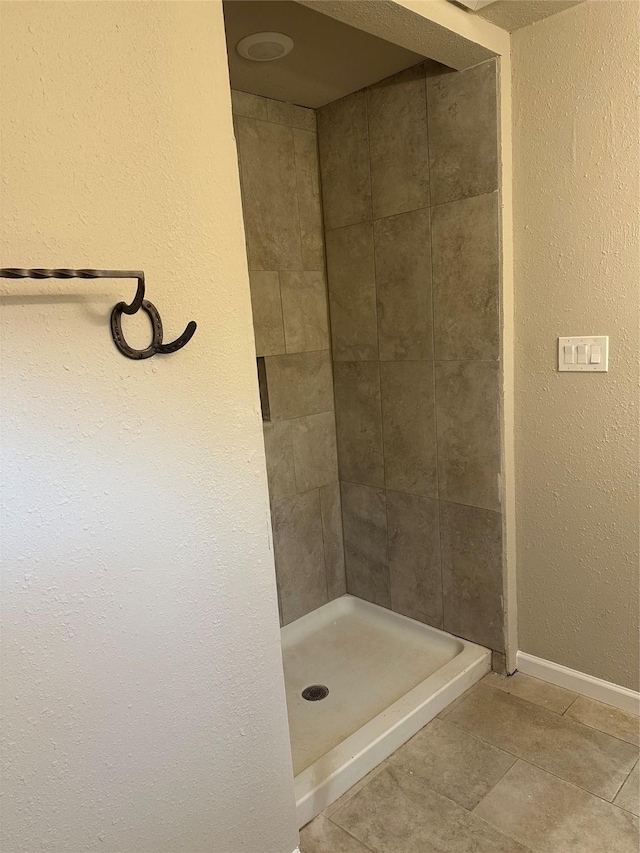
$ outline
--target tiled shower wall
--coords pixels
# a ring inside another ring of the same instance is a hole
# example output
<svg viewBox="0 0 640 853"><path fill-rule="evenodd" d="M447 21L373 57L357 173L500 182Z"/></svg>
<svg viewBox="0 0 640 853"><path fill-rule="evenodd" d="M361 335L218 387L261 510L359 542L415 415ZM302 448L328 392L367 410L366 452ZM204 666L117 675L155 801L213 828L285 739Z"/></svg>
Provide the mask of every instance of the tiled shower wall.
<svg viewBox="0 0 640 853"><path fill-rule="evenodd" d="M337 468L333 386L324 261L324 243L318 172L316 121L315 111L239 92L232 92L234 122L239 159L257 357L263 360L263 397L268 396L268 420L263 422L281 622L285 625L346 591L340 496Z"/></svg>
<svg viewBox="0 0 640 853"><path fill-rule="evenodd" d="M319 109L318 121L336 405L338 458L342 498L348 592L499 651L504 651L500 494L499 365L499 281L497 91L496 64L492 61L463 72L434 73L432 64L418 66Z"/></svg>

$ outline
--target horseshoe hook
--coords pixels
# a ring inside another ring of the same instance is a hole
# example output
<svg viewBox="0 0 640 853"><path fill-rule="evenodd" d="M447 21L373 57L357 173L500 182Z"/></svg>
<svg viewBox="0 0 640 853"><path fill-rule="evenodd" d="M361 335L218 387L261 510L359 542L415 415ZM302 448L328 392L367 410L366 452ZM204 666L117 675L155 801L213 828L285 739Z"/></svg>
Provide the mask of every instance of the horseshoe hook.
<svg viewBox="0 0 640 853"><path fill-rule="evenodd" d="M1 268L0 273L1 278L32 278L36 279L55 278L63 279L74 278L92 279L105 278L136 278L138 283L136 294L131 303L119 302L113 309L111 315L111 331L114 342L119 351L128 358L136 360L145 359L157 354L168 354L176 352L187 344L195 332L198 324L191 320L181 335L171 343L163 344L163 328L159 313L154 304L145 299L145 271L127 270L68 269L43 269ZM141 350L135 349L129 345L123 335L121 319L123 314L132 315L142 309L150 318L152 329L152 339L149 346Z"/></svg>

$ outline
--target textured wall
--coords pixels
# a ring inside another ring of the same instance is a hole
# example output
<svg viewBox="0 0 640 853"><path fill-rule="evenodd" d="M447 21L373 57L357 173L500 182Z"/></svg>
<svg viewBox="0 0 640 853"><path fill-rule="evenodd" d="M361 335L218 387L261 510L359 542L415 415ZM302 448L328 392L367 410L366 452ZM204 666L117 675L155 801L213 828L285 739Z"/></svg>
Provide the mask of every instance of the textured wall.
<svg viewBox="0 0 640 853"><path fill-rule="evenodd" d="M325 272L325 254L320 191L315 111L238 91L231 92L240 168L257 357L264 357L263 407L268 407L268 420L263 423L281 620L285 625L346 591L340 495L337 464L335 419Z"/></svg>
<svg viewBox="0 0 640 853"><path fill-rule="evenodd" d="M638 5L634 2L588 2L513 34L515 163L517 528L520 649L617 683L638 690L638 466L639 217L640 143L638 117ZM556 336L591 333L610 335L610 372L584 375L556 372Z"/></svg>
<svg viewBox="0 0 640 853"><path fill-rule="evenodd" d="M417 66L318 110L319 137L334 367L339 468L342 490L347 582L349 592L503 652L504 648L500 496L499 357L499 278L497 110L496 66L492 61L467 71L431 75L432 67Z"/></svg>
<svg viewBox="0 0 640 853"><path fill-rule="evenodd" d="M221 9L217 3L15 3L1 4L2 166L2 265L144 268L150 297L160 308L169 340L193 317L200 325L190 345L175 355L135 363L118 354L109 336L109 312L115 301L132 297L134 282L2 282L3 722L3 850L252 853L289 853L297 844L272 555L269 549L269 512ZM143 320L125 327L138 344L148 339Z"/></svg>

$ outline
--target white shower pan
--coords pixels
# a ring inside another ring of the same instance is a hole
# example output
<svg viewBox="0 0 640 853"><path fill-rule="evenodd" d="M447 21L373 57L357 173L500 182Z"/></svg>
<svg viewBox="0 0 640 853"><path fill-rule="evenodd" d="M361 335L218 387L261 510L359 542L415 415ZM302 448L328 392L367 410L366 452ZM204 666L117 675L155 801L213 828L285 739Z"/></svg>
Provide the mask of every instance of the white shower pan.
<svg viewBox="0 0 640 853"><path fill-rule="evenodd" d="M384 760L490 669L491 651L347 594L282 628L282 646L294 772L298 825L302 827ZM314 684L329 688L327 697L317 701L308 701L301 696L304 689Z"/></svg>

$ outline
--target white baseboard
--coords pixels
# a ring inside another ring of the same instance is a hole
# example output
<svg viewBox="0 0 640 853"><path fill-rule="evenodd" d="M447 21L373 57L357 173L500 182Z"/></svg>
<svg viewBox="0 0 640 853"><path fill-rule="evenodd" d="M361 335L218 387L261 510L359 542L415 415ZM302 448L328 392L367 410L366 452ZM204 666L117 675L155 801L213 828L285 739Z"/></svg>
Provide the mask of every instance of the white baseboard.
<svg viewBox="0 0 640 853"><path fill-rule="evenodd" d="M633 714L640 715L640 693L550 661L522 652L518 651L516 658L517 669L523 673L596 700Z"/></svg>

